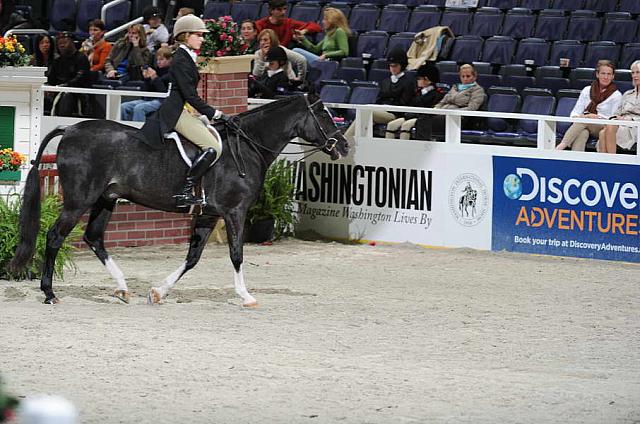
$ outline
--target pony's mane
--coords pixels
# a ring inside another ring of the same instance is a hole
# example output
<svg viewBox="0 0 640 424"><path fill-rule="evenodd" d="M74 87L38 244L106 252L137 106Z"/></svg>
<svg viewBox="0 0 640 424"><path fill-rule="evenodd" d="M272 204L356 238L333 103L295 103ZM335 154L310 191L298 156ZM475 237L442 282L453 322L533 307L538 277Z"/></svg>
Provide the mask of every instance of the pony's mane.
<svg viewBox="0 0 640 424"><path fill-rule="evenodd" d="M297 100L301 98L302 95L293 95L265 104L250 110L248 110L237 115L240 119L246 119L249 123L253 121L256 117L258 113L266 113L271 112Z"/></svg>

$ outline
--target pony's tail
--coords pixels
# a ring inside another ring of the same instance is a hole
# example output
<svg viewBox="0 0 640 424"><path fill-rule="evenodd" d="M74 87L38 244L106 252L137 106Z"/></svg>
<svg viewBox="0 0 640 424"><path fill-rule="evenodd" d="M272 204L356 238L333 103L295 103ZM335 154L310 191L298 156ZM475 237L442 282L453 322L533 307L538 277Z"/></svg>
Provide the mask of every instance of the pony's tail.
<svg viewBox="0 0 640 424"><path fill-rule="evenodd" d="M40 161L44 151L49 142L54 138L64 133L65 127L57 127L44 138L35 159L31 161L32 167L28 174L24 191L23 201L20 213L19 224L19 231L20 239L14 256L9 265L9 271L16 274L22 272L33 256L35 251L37 237L40 227L40 217L41 207L40 198L39 167Z"/></svg>

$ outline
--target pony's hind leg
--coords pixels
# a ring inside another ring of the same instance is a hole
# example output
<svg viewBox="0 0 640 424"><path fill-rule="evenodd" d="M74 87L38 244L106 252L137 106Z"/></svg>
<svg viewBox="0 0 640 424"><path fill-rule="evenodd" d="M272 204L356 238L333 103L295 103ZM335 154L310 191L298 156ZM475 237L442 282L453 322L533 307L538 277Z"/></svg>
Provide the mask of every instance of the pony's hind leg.
<svg viewBox="0 0 640 424"><path fill-rule="evenodd" d="M109 255L104 246L104 234L108 223L113 211L116 201L100 198L93 207L90 215L84 235L84 240L91 249L106 268L117 283L117 287L113 296L125 303L129 303L130 296L124 275L113 259Z"/></svg>
<svg viewBox="0 0 640 424"><path fill-rule="evenodd" d="M234 267L234 285L236 293L242 298L244 307L257 307L258 304L255 298L250 294L246 288L244 280L244 275L242 266L243 262L243 243L244 221L236 214L231 214L225 217L225 221L228 239L230 258Z"/></svg>
<svg viewBox="0 0 640 424"><path fill-rule="evenodd" d="M167 296L169 291L185 273L194 267L200 259L203 250L218 218L217 216L200 215L195 220L195 224L191 236L189 249L186 260L180 267L166 278L160 287L152 287L149 293L148 298L149 304L155 304L159 303Z"/></svg>
<svg viewBox="0 0 640 424"><path fill-rule="evenodd" d="M45 304L55 304L59 302L52 289L52 282L55 266L55 261L58 253L65 239L77 223L86 209L70 209L64 208L57 220L49 230L47 236L44 263L41 282L41 289L45 295Z"/></svg>

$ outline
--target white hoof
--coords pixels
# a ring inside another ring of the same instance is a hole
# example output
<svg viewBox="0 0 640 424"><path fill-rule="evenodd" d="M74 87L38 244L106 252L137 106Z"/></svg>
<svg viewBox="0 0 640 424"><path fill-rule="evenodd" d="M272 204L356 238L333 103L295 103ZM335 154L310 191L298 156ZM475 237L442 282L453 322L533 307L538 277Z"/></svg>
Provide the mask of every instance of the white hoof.
<svg viewBox="0 0 640 424"><path fill-rule="evenodd" d="M159 290L156 288L152 288L148 294L148 304L152 305L156 304L160 304L162 300L162 297Z"/></svg>

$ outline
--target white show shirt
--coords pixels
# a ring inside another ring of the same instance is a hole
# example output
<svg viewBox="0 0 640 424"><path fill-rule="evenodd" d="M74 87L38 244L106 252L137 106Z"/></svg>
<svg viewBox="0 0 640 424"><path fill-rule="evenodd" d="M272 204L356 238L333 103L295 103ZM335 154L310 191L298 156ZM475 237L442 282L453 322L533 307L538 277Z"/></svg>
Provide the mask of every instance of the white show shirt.
<svg viewBox="0 0 640 424"><path fill-rule="evenodd" d="M622 97L622 94L617 90L605 100L596 106L596 110L599 117L607 119L614 115L620 106ZM590 85L582 89L581 93L569 117L579 117L583 116L586 109L590 102L590 93L591 87Z"/></svg>

